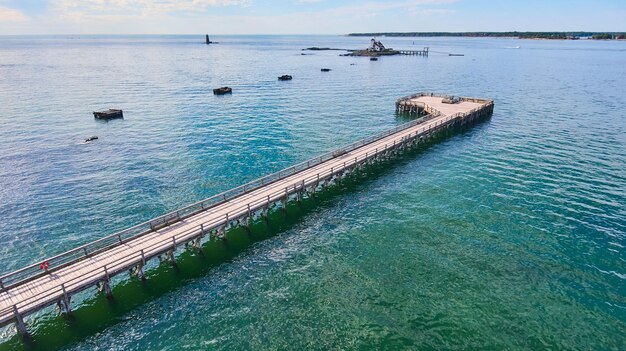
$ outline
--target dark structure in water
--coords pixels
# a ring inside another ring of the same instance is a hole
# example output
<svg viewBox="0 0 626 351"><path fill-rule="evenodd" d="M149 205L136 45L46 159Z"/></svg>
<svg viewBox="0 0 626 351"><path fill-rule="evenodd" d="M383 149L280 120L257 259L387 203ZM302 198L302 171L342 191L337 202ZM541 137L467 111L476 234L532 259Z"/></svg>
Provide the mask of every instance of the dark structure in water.
<svg viewBox="0 0 626 351"><path fill-rule="evenodd" d="M123 118L123 112L122 110L114 109L110 109L106 111L97 112L93 112L94 117L97 119L107 119Z"/></svg>
<svg viewBox="0 0 626 351"><path fill-rule="evenodd" d="M213 89L214 96L215 95L221 95L228 94L232 93L232 88L228 87L221 87L219 88Z"/></svg>
<svg viewBox="0 0 626 351"><path fill-rule="evenodd" d="M209 35L207 33L206 35L206 39L205 37L206 42L206 46L207 45L214 43L215 42L210 41Z"/></svg>

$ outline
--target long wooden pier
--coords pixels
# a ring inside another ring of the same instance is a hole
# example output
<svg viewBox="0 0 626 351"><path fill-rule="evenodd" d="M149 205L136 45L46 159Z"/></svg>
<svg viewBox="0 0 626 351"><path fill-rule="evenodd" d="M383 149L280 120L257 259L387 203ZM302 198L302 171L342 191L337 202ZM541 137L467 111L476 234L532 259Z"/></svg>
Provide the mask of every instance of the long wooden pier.
<svg viewBox="0 0 626 351"><path fill-rule="evenodd" d="M493 100L462 98L456 103L444 103L450 99L445 95L430 93L420 93L400 99L396 102L396 110L400 113L427 113L426 118L421 118L372 136L273 174L264 177L178 210L36 263L0 277L0 327L14 323L18 331L27 337L28 331L24 317L55 304L59 306L63 313L71 313L71 297L77 293L96 285L102 293L111 296L111 277L131 270L131 274L144 280L144 267L147 261L157 257L175 264L175 250L183 246L200 248L204 241L213 238L226 239L228 229L237 226L250 226L255 219L267 217L268 211L278 207L284 208L289 200L300 200L304 196L320 190L355 170L388 158L428 139L443 129L472 122L491 115L493 108Z"/></svg>

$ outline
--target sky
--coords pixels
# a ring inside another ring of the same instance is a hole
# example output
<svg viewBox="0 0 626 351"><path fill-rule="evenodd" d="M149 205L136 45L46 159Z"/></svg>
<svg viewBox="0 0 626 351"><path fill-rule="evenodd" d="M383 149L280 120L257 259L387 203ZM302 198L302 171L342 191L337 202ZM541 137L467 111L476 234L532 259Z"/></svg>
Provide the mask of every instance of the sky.
<svg viewBox="0 0 626 351"><path fill-rule="evenodd" d="M626 31L626 0L504 0L498 1L476 0L376 0L366 1L344 0L0 0L0 35L45 34L196 34L200 33L223 34L345 34L355 32L508 31Z"/></svg>

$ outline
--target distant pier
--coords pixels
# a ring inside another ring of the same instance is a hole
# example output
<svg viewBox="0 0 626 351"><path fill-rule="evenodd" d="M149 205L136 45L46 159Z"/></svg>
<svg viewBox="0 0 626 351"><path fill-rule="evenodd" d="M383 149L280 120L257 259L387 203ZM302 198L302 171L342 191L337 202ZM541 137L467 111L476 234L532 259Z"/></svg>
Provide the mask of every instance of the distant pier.
<svg viewBox="0 0 626 351"><path fill-rule="evenodd" d="M429 52L429 48L427 47L426 47L422 50L398 50L400 55L411 55L424 56L428 56Z"/></svg>
<svg viewBox="0 0 626 351"><path fill-rule="evenodd" d="M400 113L426 114L426 118L417 119L371 136L278 172L274 173L175 211L52 257L42 259L36 263L0 277L0 327L14 323L19 333L29 335L25 317L52 305L57 305L62 313L72 314L72 296L95 285L100 293L112 297L111 277L128 273L141 279L146 279L144 268L148 261L158 258L164 263L176 264L176 250L189 249L200 249L205 241L216 238L226 240L229 229L240 226L249 228L256 220L263 219L267 220L268 212L278 208L285 209L289 201L299 201L340 181L347 175L376 163L387 160L428 140L441 131L488 117L492 114L494 105L492 100L469 98L452 99L447 95L431 93L420 93L399 99L396 103L396 111Z"/></svg>

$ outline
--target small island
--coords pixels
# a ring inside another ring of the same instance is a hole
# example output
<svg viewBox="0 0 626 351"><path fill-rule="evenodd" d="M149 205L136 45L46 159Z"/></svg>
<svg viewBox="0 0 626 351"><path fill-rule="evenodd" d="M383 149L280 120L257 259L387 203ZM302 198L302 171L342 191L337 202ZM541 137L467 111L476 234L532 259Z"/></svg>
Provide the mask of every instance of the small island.
<svg viewBox="0 0 626 351"><path fill-rule="evenodd" d="M381 42L372 37L370 46L365 49L344 49L324 47L310 47L301 50L306 51L326 51L333 50L346 51L346 54L342 54L339 56L362 57L366 57L375 58L381 56L406 55L428 56L429 48L425 47L421 50L395 50L391 48L386 48ZM307 55L303 53L302 55Z"/></svg>
<svg viewBox="0 0 626 351"><path fill-rule="evenodd" d="M373 38L372 37L370 46L366 49L362 50L348 50L347 49L348 53L341 56L365 57L376 58L380 56L407 55L428 56L429 49L430 48L426 47L422 50L395 50L391 48L387 48L380 42Z"/></svg>
<svg viewBox="0 0 626 351"><path fill-rule="evenodd" d="M302 49L304 51L345 51L346 49L335 48L323 47L308 47L310 48Z"/></svg>
<svg viewBox="0 0 626 351"><path fill-rule="evenodd" d="M402 52L390 48L386 48L381 42L373 38L372 37L370 46L366 49L362 50L349 50L348 49L349 53L342 56L359 56L370 57L387 56L398 55Z"/></svg>
<svg viewBox="0 0 626 351"><path fill-rule="evenodd" d="M358 56L373 57L384 56L399 55L401 51L394 50L391 48L387 48L380 42L373 38L371 40L371 45L367 49L361 50L347 50L350 52L342 56Z"/></svg>

